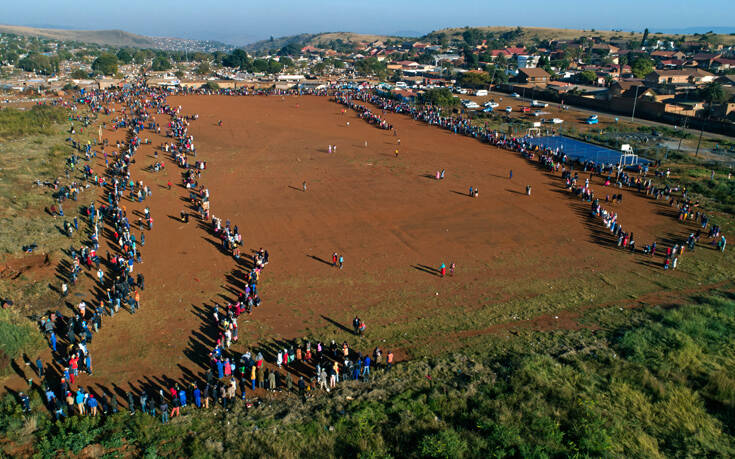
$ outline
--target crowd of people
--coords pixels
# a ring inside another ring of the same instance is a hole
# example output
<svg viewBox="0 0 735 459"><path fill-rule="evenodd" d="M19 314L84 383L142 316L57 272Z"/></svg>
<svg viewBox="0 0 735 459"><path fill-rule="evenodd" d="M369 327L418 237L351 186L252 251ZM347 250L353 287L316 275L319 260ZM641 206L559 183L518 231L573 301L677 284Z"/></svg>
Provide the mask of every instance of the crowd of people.
<svg viewBox="0 0 735 459"><path fill-rule="evenodd" d="M102 203L92 202L83 208L82 221L87 223L87 239L81 247L68 249L69 259L60 291L64 298L85 269L97 277L93 301L79 301L67 315L58 310L45 314L39 322L52 350L53 362L43 363L39 357L35 362L46 406L59 418L73 413L92 416L119 411L117 396L111 393L97 394L81 385L80 372L92 375L92 356L88 346L102 327L104 318L111 318L125 308L132 315L140 308L145 278L134 270L141 261L146 232L153 229L153 218L147 206L136 237L126 203L141 203L152 196L151 188L131 174L140 147L152 143L142 133L160 134L163 130L168 138L159 149L180 168L182 186L187 190L190 207L221 242L221 250L246 269L236 301L222 305L215 302L211 308L214 347L201 359L207 361L205 374L185 382L173 382L165 387L126 392L127 409L160 416L165 423L183 407L209 408L211 404L229 408L239 398L252 406L253 390L297 392L303 397L316 390L332 391L340 381L370 379L371 368L393 366L394 354L377 348L365 355L347 344L315 342L267 344L258 350L234 351L234 345L239 339L238 316L251 313L262 304L258 284L270 260L268 251L261 248L245 261L243 236L239 226L212 215L210 190L201 183L208 163L197 159L193 136L189 132L189 123L198 119L198 115L183 116L181 106L173 107L167 103L168 92L135 85L126 89L89 91L77 100L88 106L91 115L103 114L111 118L103 127L126 132L125 140L112 146L106 140L97 144L74 141L75 152L66 163L68 171L80 170L81 182L71 178L69 184L54 183L56 203L49 213L64 217L62 203L68 199L76 201L83 190L101 189ZM515 152L548 171L558 173L568 192L591 205L591 217L610 232L612 240L622 249L636 252L634 232L624 230L613 207L622 204L622 193L616 192L602 200L590 186L594 173L604 178L603 184L667 200L679 209L679 219L702 226L685 240L661 251L654 240L641 251L651 257L662 252L664 269L676 269L685 251L692 251L701 237L709 237L719 250L725 250L726 238L684 191L681 199L675 199L669 186L660 187L644 175L636 175L615 166L585 161L573 161L560 149L543 148L522 137L509 136L472 124L469 119L445 114L439 107L409 105L369 91L340 90L332 93L336 102L356 111L362 119L383 129L396 131L385 117L386 112L401 114ZM226 95L287 95L307 92L239 89L217 91ZM366 324L356 316L352 324L355 335L365 334ZM104 172L98 174L92 164L98 153L104 158ZM67 232L79 231L80 223L76 216L63 227ZM104 257L99 254L102 235L108 234L109 249ZM341 269L345 258L335 252L331 264ZM24 409L30 410L27 394L18 394ZM156 120L156 116L170 119L164 127ZM212 92L181 89L179 94ZM479 197L478 187L470 187L470 196ZM443 278L447 271L443 262L438 271ZM328 92L320 90L309 93L326 96ZM85 117L84 128L93 122ZM443 169L436 178L445 178Z"/></svg>
<svg viewBox="0 0 735 459"><path fill-rule="evenodd" d="M181 170L181 180L188 193L191 207L222 242L222 250L248 269L235 302L222 306L215 303L211 312L217 332L215 345L209 354L209 368L201 378L183 383L171 382L170 387L127 392L123 398L131 414L139 411L160 416L164 423L187 405L208 408L211 402L228 408L236 398L246 399L246 393L261 389L295 391L304 396L318 388L330 391L339 381L368 379L371 367L382 365L382 350L376 348L371 355L364 356L344 343L341 347L332 342L328 349L321 343L291 344L271 353L267 351L235 353L232 347L239 339L237 320L241 313L251 314L262 303L257 283L270 260L268 251L261 248L250 257L252 262L246 264L241 258L242 234L238 226L211 215L209 190L200 183L207 161L191 161L196 154L193 136L188 133L189 122L199 117L181 115L182 108L168 105L166 92L138 86L129 89L87 92L78 102L86 104L92 114L104 114L113 118L103 124L114 131L125 130L124 141L83 144L75 140L75 151L85 151L85 157L73 155L69 162L71 169L86 161L81 170L82 184L72 181L68 187L53 184L60 189L53 215L64 216L61 204L66 198L76 200L80 189L96 186L102 194L100 203L92 202L83 208L81 220L87 222L88 238L80 248L71 247L68 251L70 259L60 291L65 298L85 269L97 281L92 290L94 299L71 306L71 314L64 315L59 309L40 317L40 327L47 337L53 361L43 364L39 356L36 365L41 382L38 386L50 411L58 418L74 414L95 416L119 411L118 397L110 392L97 393L81 384L80 372L92 375L92 356L88 346L102 327L103 319L113 317L123 308L133 315L140 307L145 278L134 269L141 261L146 232L153 230L153 216L147 206L138 222L140 237L136 236L126 204L143 202L153 194L151 188L131 176L140 146L152 143L141 135L146 131L160 135L162 128L155 115L169 117L164 133L169 139L160 148ZM92 163L98 152L104 157L104 172L96 173ZM99 253L102 234L108 235L108 249L105 257ZM28 394L21 392L19 398L24 410L30 410ZM66 227L79 230L79 220L76 216ZM393 364L393 354L388 352L386 367ZM355 333L363 334L366 325L362 322ZM341 255L335 263L341 268L343 260ZM249 91L238 91L239 95L251 95ZM299 376L295 382L291 372Z"/></svg>
<svg viewBox="0 0 735 459"><path fill-rule="evenodd" d="M496 147L515 152L550 172L560 173L568 191L583 200L592 203L591 215L600 219L602 225L611 230L613 243L632 252L636 251L633 231L623 231L616 212L604 208L591 187L591 178L596 174L604 178L604 186L613 186L651 196L656 200L665 199L680 209L680 221L693 221L705 230L709 222L707 217L693 209L699 205L688 198L685 188L681 199L677 199L671 194L679 189L666 186L657 186L651 178L647 177L648 166L643 167L635 174L615 164L600 163L589 160L573 160L560 148L542 147L530 142L528 137L507 135L472 123L470 118L445 113L440 107L428 105L414 105L388 97L376 91L348 90L336 92L332 100L355 111L369 123L384 129L393 129L393 125L384 117L387 112L407 115L416 120L445 129L457 134L473 137ZM682 253L680 247L686 245L684 240L667 249L661 264L664 270L677 266L678 260L673 254ZM724 252L727 239L718 231L710 231L711 244ZM621 205L624 195L618 192L605 196L605 201ZM480 192L472 185L469 189L469 196L478 197ZM702 231L698 230L686 242L698 241ZM531 185L526 185L526 195L531 196ZM581 182L580 171L589 175ZM371 109L369 105L377 108L381 113ZM654 241L646 247L656 247ZM654 255L656 250L651 250L647 255Z"/></svg>

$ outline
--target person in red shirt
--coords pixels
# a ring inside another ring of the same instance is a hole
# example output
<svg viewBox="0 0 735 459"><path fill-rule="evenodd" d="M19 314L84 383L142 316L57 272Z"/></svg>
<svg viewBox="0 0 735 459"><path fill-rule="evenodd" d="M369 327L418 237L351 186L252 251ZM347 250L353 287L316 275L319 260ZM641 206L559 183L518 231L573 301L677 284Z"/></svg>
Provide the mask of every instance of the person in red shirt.
<svg viewBox="0 0 735 459"><path fill-rule="evenodd" d="M76 353L70 358L69 362L70 372L70 380L71 384L75 384L75 377L78 376L78 362L79 358Z"/></svg>

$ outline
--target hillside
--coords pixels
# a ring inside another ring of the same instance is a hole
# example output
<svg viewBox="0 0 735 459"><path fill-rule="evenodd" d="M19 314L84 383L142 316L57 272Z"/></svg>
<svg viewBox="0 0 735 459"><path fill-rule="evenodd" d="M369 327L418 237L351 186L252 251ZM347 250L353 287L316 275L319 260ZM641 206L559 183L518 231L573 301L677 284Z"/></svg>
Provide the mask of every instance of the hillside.
<svg viewBox="0 0 735 459"><path fill-rule="evenodd" d="M308 45L318 47L322 46L332 41L341 40L346 43L371 42L377 40L406 40L406 37L397 37L381 35L350 33L351 32L325 32L327 33L309 34L302 34L282 37L259 41L245 46L244 49L250 52L266 51L273 49L278 50L285 46L293 43L303 47Z"/></svg>
<svg viewBox="0 0 735 459"><path fill-rule="evenodd" d="M118 47L126 47L153 48L157 47L155 42L150 38L118 30L101 30L97 31L87 30L75 30L47 29L6 25L0 25L0 33L5 33L46 38L63 41L76 41L86 43L92 43L109 46Z"/></svg>
<svg viewBox="0 0 735 459"><path fill-rule="evenodd" d="M586 30L554 28L532 27L521 27L522 31L521 35L516 38L520 41L537 39L540 40L569 40L583 36L590 37L599 37L605 40L611 40L620 39L625 40L640 41L643 34L639 32L590 29ZM467 28L447 28L434 31L426 35L423 39L432 39L443 33L447 35L450 40L454 37L460 37ZM471 27L486 33L502 33L515 31L518 28L514 26L489 26L487 27ZM683 34L671 34L657 33L656 29L651 29L649 35L649 40L663 39L670 38L681 37ZM735 43L735 35L718 34L717 36L723 44L731 44Z"/></svg>

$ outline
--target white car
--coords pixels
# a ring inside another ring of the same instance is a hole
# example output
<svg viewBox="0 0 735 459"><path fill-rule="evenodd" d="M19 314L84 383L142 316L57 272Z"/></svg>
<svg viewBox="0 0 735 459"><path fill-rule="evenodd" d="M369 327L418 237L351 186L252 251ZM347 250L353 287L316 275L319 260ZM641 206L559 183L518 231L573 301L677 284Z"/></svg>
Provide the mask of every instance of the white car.
<svg viewBox="0 0 735 459"><path fill-rule="evenodd" d="M505 109L506 114L507 113L511 113L512 112L512 108L511 106L507 106Z"/></svg>
<svg viewBox="0 0 735 459"><path fill-rule="evenodd" d="M517 93L513 92L515 93L510 94L510 96L516 98L520 98L521 96Z"/></svg>
<svg viewBox="0 0 735 459"><path fill-rule="evenodd" d="M532 108L533 107L544 108L548 107L548 103L541 102L537 100L533 100L531 103Z"/></svg>
<svg viewBox="0 0 735 459"><path fill-rule="evenodd" d="M493 101L490 101L483 104L485 105L483 106L488 107L493 108L493 109L498 107L499 105L499 104Z"/></svg>
<svg viewBox="0 0 735 459"><path fill-rule="evenodd" d="M464 103L465 108L472 109L480 108L480 107L476 102L472 101L467 101L469 102Z"/></svg>

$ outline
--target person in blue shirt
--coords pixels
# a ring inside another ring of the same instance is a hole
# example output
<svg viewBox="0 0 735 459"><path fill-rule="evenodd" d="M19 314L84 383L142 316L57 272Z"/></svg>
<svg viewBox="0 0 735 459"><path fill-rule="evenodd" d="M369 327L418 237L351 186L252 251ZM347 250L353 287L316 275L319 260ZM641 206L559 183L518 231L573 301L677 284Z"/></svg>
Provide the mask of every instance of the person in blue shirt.
<svg viewBox="0 0 735 459"><path fill-rule="evenodd" d="M93 394L90 394L87 400L87 405L90 410L90 414L93 416L97 416L97 411L98 403Z"/></svg>
<svg viewBox="0 0 735 459"><path fill-rule="evenodd" d="M371 357L367 356L366 356L364 360L363 367L362 376L369 376L370 372Z"/></svg>
<svg viewBox="0 0 735 459"><path fill-rule="evenodd" d="M182 389L180 389L179 392L179 397L180 405L181 407L185 407L187 405L187 401L186 392Z"/></svg>
<svg viewBox="0 0 735 459"><path fill-rule="evenodd" d="M217 367L218 374L218 378L221 379L224 377L224 371L223 364L221 360L217 359L216 363Z"/></svg>
<svg viewBox="0 0 735 459"><path fill-rule="evenodd" d="M201 392L197 385L194 386L193 395L195 404L199 409L201 406Z"/></svg>

